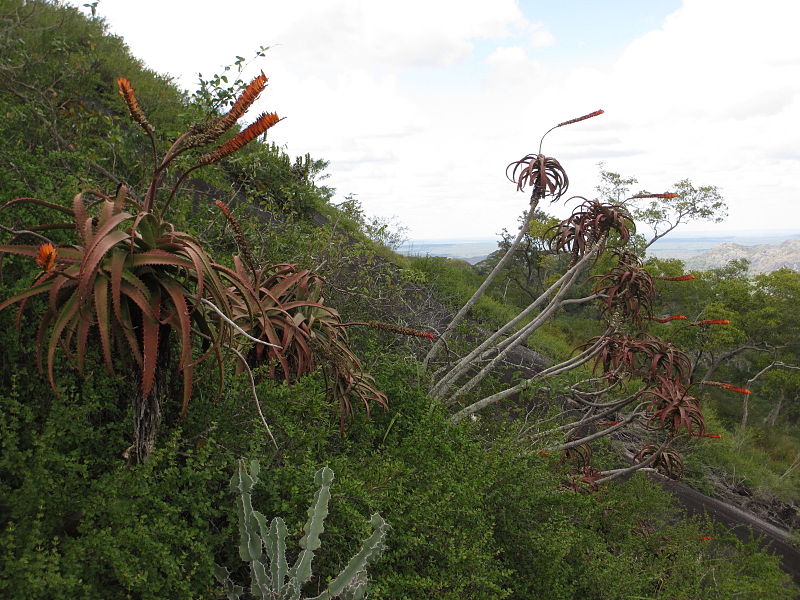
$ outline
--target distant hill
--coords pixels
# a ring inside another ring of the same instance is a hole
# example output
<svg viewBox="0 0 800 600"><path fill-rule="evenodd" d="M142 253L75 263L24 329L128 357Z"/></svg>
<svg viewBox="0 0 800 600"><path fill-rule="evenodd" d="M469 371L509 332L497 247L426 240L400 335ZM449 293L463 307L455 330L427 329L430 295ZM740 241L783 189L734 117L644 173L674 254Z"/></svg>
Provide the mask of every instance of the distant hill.
<svg viewBox="0 0 800 600"><path fill-rule="evenodd" d="M735 231L717 230L672 234L656 242L648 251L648 255L660 258L677 258L683 260L689 269L705 270L723 266L730 260L745 258L751 261L751 274L766 273L785 266L800 272L800 233L796 230L763 230ZM453 238L449 239L417 239L408 241L398 249L400 253L415 256L442 256L469 261L472 265L482 261L497 248L497 238Z"/></svg>
<svg viewBox="0 0 800 600"><path fill-rule="evenodd" d="M685 263L688 269L705 270L723 266L731 260L746 258L751 262L750 274L767 273L786 267L800 272L800 239L789 239L780 244L748 246L729 242L722 243L698 255L685 259Z"/></svg>
<svg viewBox="0 0 800 600"><path fill-rule="evenodd" d="M397 249L400 253L413 256L441 256L463 260L473 264L480 262L497 249L498 243L498 238L453 238L451 239L420 239L410 240Z"/></svg>

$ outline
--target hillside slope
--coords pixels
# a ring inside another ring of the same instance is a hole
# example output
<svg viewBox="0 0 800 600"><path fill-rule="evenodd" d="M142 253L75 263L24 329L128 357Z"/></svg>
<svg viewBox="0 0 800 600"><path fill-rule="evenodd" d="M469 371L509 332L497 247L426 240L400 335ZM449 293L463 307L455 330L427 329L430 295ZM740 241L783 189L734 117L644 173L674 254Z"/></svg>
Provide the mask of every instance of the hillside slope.
<svg viewBox="0 0 800 600"><path fill-rule="evenodd" d="M71 313L88 319L76 338L88 352L80 360L64 351L71 343L51 345L52 379L36 364L43 345L36 332L60 294L32 299L19 319L11 307L0 313L0 596L24 600L89 598L188 599L221 597L214 565L226 566L238 583L250 581L249 565L241 559L235 495L228 485L239 458L259 460L263 471L251 504L267 518L284 516L291 549L303 539L315 471L326 465L336 473L328 517L304 595L317 596L345 565L367 533L367 517L378 511L392 526L383 556L368 568L372 599L507 599L600 600L639 597L691 600L708 595L789 600L795 593L777 559L713 523L687 518L641 473L627 482L575 494L565 483L575 476L573 464L520 443L518 423L500 417L452 425L448 409L428 397L431 377L416 358L428 348L426 337L400 337L385 325L440 329L480 275L433 260L414 261L393 255L365 235L358 220L330 204L331 192L317 183L324 160L290 156L275 146L254 141L229 159L196 171L176 196L168 214L176 230L187 232L226 269L249 245L255 265L298 264L324 276L324 302L348 320L350 346L388 402L387 410L355 400L344 420L341 397L331 396L332 369L321 367L294 381L275 375L275 363L244 371L231 340L220 351L220 369L207 362L196 365L190 402L185 406L180 390L187 361L174 355L163 362L174 369L162 379L161 419L152 455L138 464L125 460L137 416L132 400L143 387L121 351L113 355L114 373L104 368L103 334L89 311ZM64 257L79 250L78 232L97 225L88 218L50 230L29 229L73 205L76 190L91 187L113 196L122 181L141 199L151 180L152 150L144 129L132 121L117 90L117 77L128 77L155 132L155 145L161 151L192 125L217 118L227 105L187 97L132 57L121 40L105 34L103 23L56 2L0 0L0 195L4 199L36 196L53 204L10 204L0 211L2 244L39 243L44 231ZM0 299L27 289L49 266L34 254L4 254ZM139 319L113 332L126 341L158 338L168 347L180 337L166 330L184 315L170 309L151 331ZM464 330L467 339L516 309L488 296ZM167 292L187 294L196 313L200 287L186 275L195 264L183 260L167 271L173 278ZM550 337L532 340L543 354L572 349L553 323ZM216 350L200 335L188 350L197 360ZM230 206L239 228L225 218L215 200ZM146 289L141 278L127 277L128 291ZM613 452L598 452L602 466L616 465ZM159 265L159 256L149 254L143 268ZM389 321L376 329L358 323L372 320ZM119 315L113 300L98 304Z"/></svg>

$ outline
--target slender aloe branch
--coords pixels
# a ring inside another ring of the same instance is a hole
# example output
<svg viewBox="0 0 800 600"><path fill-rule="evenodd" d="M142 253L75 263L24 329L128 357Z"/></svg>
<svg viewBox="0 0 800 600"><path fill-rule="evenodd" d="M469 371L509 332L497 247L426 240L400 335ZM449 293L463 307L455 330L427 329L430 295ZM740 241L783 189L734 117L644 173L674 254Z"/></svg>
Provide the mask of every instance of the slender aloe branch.
<svg viewBox="0 0 800 600"><path fill-rule="evenodd" d="M538 200L533 200L527 213L526 217L516 237L506 253L479 287L472 296L453 318L445 330L430 349L423 362L423 368L427 368L428 363L432 360L436 358L447 338L455 328L463 319L472 307L483 294L491 283L496 277L506 266L519 246L524 236L527 232L534 217L536 208L538 204Z"/></svg>
<svg viewBox="0 0 800 600"><path fill-rule="evenodd" d="M534 441L541 439L559 431L565 431L596 422L609 416L620 410L623 407L639 397L640 392L626 397L608 404L602 412L588 414L578 421L572 422L545 430L529 436L530 441Z"/></svg>
<svg viewBox="0 0 800 600"><path fill-rule="evenodd" d="M489 406L525 389L534 382L551 378L587 362L602 348L605 343L606 334L588 349L575 357L544 370L512 387L480 400L466 407L451 417L451 422L455 423ZM610 327L607 333L611 331Z"/></svg>
<svg viewBox="0 0 800 600"><path fill-rule="evenodd" d="M616 425L612 426L579 439L546 448L546 450L553 451L561 451L587 443L600 438L605 437L618 430L626 426L638 417L643 415L638 410L648 403L640 403L631 413L631 414Z"/></svg>
<svg viewBox="0 0 800 600"><path fill-rule="evenodd" d="M260 344L281 349L281 346L266 342L254 337L249 334L235 323L216 306L211 302L204 298L200 298L201 301L213 310L229 325L239 333L254 342Z"/></svg>
<svg viewBox="0 0 800 600"><path fill-rule="evenodd" d="M668 438L654 453L645 460L630 467L605 471L601 471L601 475L606 475L596 481L595 484L599 485L613 480L628 474L647 468L656 461L658 457L669 445L676 438Z"/></svg>
<svg viewBox="0 0 800 600"><path fill-rule="evenodd" d="M504 346L498 354L472 378L451 396L447 403L450 404L455 402L458 396L466 394L482 381L509 353L526 339L543 324L557 310L561 307L564 296L570 290L577 280L586 264L582 263L581 267L576 266L569 280L564 283L562 287L549 303L533 321L498 346Z"/></svg>
<svg viewBox="0 0 800 600"><path fill-rule="evenodd" d="M505 334L521 322L531 313L542 304L568 280L572 277L575 271L581 268L588 261L591 253L588 254L566 272L533 302L515 317L495 332L463 358L444 375L440 379L430 392L433 397L442 397L450 389L457 378L462 376L473 364L477 360L488 358L488 352L493 344ZM499 344L495 350L502 350L503 341Z"/></svg>

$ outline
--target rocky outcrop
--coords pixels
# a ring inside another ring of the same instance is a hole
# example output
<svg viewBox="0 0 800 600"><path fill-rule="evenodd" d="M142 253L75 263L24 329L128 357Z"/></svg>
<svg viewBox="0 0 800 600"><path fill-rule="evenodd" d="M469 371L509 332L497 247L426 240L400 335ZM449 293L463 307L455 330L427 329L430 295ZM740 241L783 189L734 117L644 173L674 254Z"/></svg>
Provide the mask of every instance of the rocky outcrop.
<svg viewBox="0 0 800 600"><path fill-rule="evenodd" d="M729 242L723 243L705 252L685 260L686 268L697 270L704 270L725 266L729 261L744 258L750 261L750 275L771 272L784 267L800 272L800 239L791 239L777 245L768 245L746 246Z"/></svg>

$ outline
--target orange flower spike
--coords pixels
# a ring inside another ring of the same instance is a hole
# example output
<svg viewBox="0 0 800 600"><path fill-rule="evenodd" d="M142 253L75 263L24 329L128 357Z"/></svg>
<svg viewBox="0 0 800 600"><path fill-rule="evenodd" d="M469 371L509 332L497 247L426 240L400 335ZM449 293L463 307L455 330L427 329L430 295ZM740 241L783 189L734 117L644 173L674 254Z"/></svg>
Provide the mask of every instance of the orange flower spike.
<svg viewBox="0 0 800 600"><path fill-rule="evenodd" d="M713 381L701 381L701 385L709 385L717 387L738 393L749 395L753 392L748 389L734 386L728 383Z"/></svg>
<svg viewBox="0 0 800 600"><path fill-rule="evenodd" d="M657 277L658 279L666 281L684 281L696 279L696 275L687 274L689 275L685 275L673 277Z"/></svg>
<svg viewBox="0 0 800 600"><path fill-rule="evenodd" d="M125 102L133 119L149 134L153 134L153 128L147 119L136 98L134 90L129 80L123 77L117 78L118 90Z"/></svg>
<svg viewBox="0 0 800 600"><path fill-rule="evenodd" d="M690 325L695 326L720 325L729 325L731 321L723 319L707 319L691 323Z"/></svg>
<svg viewBox="0 0 800 600"><path fill-rule="evenodd" d="M251 81L229 111L220 120L219 127L224 131L230 128L238 119L242 117L264 89L268 79L262 72Z"/></svg>
<svg viewBox="0 0 800 600"><path fill-rule="evenodd" d="M705 433L700 435L703 437L719 439L723 437L722 434L713 434Z"/></svg>
<svg viewBox="0 0 800 600"><path fill-rule="evenodd" d="M667 317L661 318L657 318L653 317L649 319L659 323L666 323L675 320L684 320L688 318L684 315L672 315Z"/></svg>
<svg viewBox="0 0 800 600"><path fill-rule="evenodd" d="M57 255L57 251L53 244L48 242L41 245L38 250L38 255L35 262L46 272L52 272L55 267L55 260Z"/></svg>
<svg viewBox="0 0 800 600"><path fill-rule="evenodd" d="M217 161L231 154L258 137L281 120L275 113L263 113L256 121L217 149L211 152L201 155L198 160L198 165L207 165Z"/></svg>
<svg viewBox="0 0 800 600"><path fill-rule="evenodd" d="M647 199L651 198L656 199L671 199L677 197L677 194L673 193L657 193L655 194L640 194L630 197L633 199Z"/></svg>
<svg viewBox="0 0 800 600"><path fill-rule="evenodd" d="M712 536L703 536L699 538L699 541L704 541L702 542L714 540L714 537Z"/></svg>

